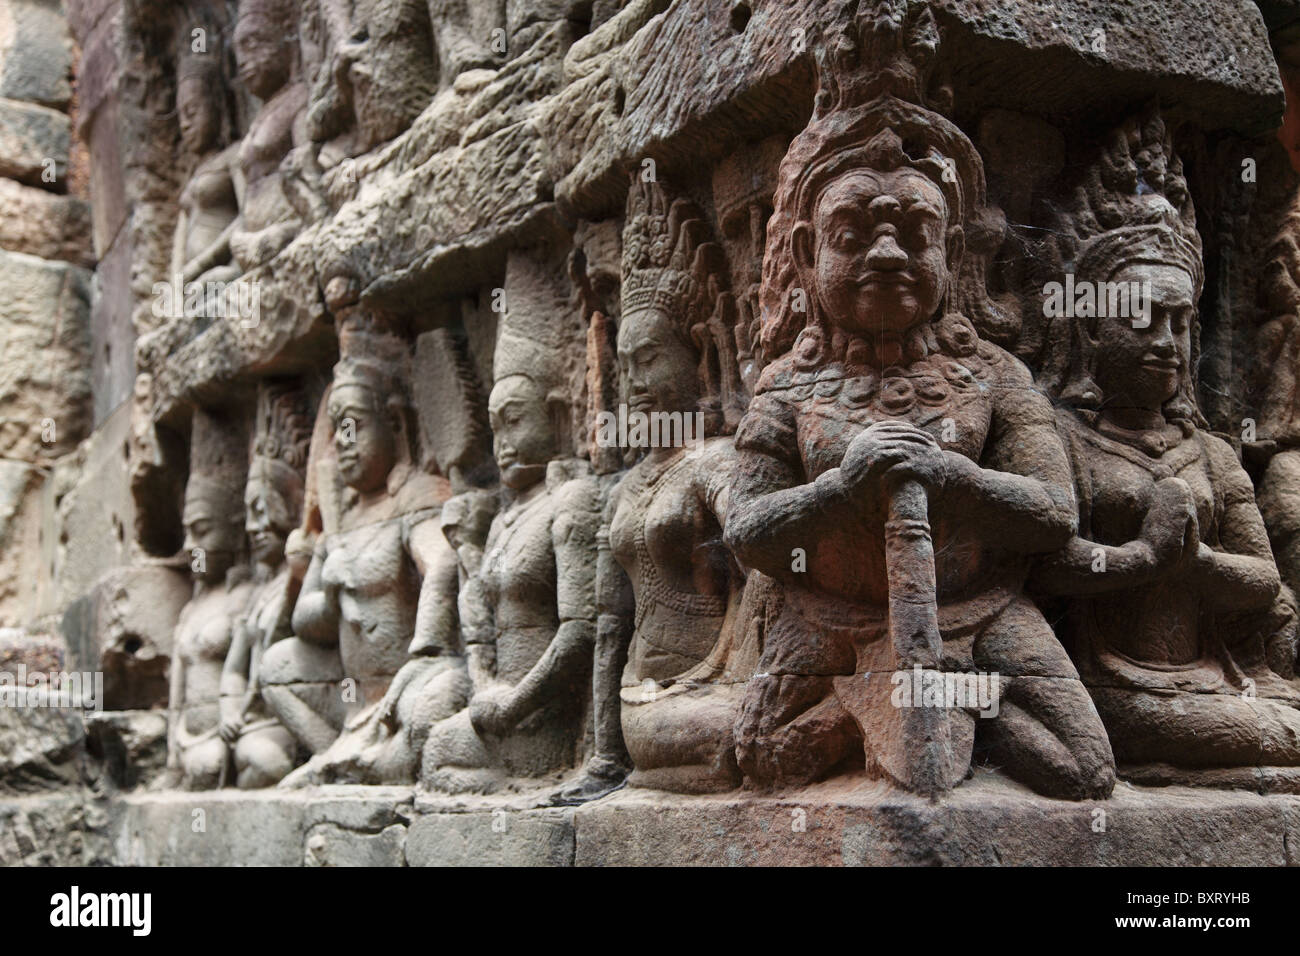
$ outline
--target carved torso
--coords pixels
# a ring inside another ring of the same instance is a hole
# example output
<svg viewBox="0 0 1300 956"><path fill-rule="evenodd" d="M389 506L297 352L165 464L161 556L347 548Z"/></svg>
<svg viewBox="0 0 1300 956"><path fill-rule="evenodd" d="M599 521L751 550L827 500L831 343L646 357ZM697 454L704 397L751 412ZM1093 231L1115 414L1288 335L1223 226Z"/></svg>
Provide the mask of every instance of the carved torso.
<svg viewBox="0 0 1300 956"><path fill-rule="evenodd" d="M759 449L791 465L805 484L841 464L850 441L869 426L882 421L906 421L932 434L942 447L980 463L994 422L995 390L1007 387L1018 362L991 343L980 342L957 355L935 349L909 363L879 369L843 360L821 364L820 355L801 355L799 349L773 363L763 373L759 389L737 435L737 445ZM832 539L807 542L807 579L810 589L855 602L879 606L887 603L884 526L887 502L881 500L838 507ZM939 500L930 509L940 600L959 598L984 583L989 566L986 544L962 527L962 516L945 512Z"/></svg>
<svg viewBox="0 0 1300 956"><path fill-rule="evenodd" d="M404 664L413 630L420 583L419 575L405 548L403 519L399 517L334 533L325 544L326 554L321 575L326 588L337 587L340 612L339 647L344 674L360 679L391 676Z"/></svg>
<svg viewBox="0 0 1300 956"><path fill-rule="evenodd" d="M187 229L184 252L187 263L210 246L239 214L238 203L229 165L235 160L236 147L232 146L218 153L205 157L196 169L182 191L179 201L187 217Z"/></svg>
<svg viewBox="0 0 1300 956"><path fill-rule="evenodd" d="M1196 431L1158 456L1098 433L1070 411L1058 414L1075 469L1080 509L1080 535L1104 545L1121 545L1139 537L1143 521L1152 504L1156 482L1172 476L1184 480L1192 491L1202 541L1215 546L1224 507L1225 470L1238 467L1230 448ZM1148 585L1105 593L1086 600L1075 623L1086 647L1078 664L1086 677L1098 678L1104 673L1125 674L1133 680L1141 668L1171 672L1170 682L1193 683L1205 691L1221 684L1223 668L1214 659L1203 632L1204 600L1198 588L1184 576L1168 575ZM1172 672L1186 671L1175 679Z"/></svg>
<svg viewBox="0 0 1300 956"><path fill-rule="evenodd" d="M716 438L681 451L665 462L640 461L621 482L610 528L610 542L615 557L630 577L636 604L636 624L625 681L630 684L649 678L660 682L677 676L704 661L719 636L730 593L740 574L723 542L719 516L736 457L730 438Z"/></svg>
<svg viewBox="0 0 1300 956"><path fill-rule="evenodd" d="M556 518L552 493L541 484L533 494L513 503L493 519L479 576L485 601L495 610L496 638L496 677L508 683L515 683L525 675L543 654L559 623L556 600L556 569L551 525Z"/></svg>
<svg viewBox="0 0 1300 956"><path fill-rule="evenodd" d="M181 657L184 667L183 728L190 734L201 734L216 727L218 720L218 702L221 671L232 640L233 629L242 617L250 596L250 586L245 583L228 589L222 586L202 589L181 611L175 634L175 652Z"/></svg>
<svg viewBox="0 0 1300 956"><path fill-rule="evenodd" d="M273 96L256 116L240 146L239 158L247 185L243 210L244 230L254 232L293 217L293 212L284 194L278 172L280 164L293 145L294 125L307 103L307 87L301 83L292 83Z"/></svg>

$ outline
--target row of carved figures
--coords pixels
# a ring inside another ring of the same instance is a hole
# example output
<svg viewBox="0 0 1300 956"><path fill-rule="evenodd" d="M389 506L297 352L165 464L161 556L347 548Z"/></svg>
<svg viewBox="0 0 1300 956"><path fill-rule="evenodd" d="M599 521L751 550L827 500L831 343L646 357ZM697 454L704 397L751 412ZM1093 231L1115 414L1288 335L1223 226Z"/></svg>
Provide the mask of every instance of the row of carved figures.
<svg viewBox="0 0 1300 956"><path fill-rule="evenodd" d="M840 774L863 773L924 794L952 789L982 763L1050 797L1106 798L1117 779L1293 789L1300 785L1300 689L1294 681L1296 607L1279 574L1252 484L1230 445L1211 434L1196 405L1197 307L1204 276L1193 208L1169 134L1155 112L1123 124L1061 213L1058 253L1077 281L1143 288L1147 317L1052 314L1033 371L990 338L981 241L988 221L982 160L964 132L925 104L916 66L893 33L865 59L886 69L839 67L781 162L765 238L757 343L750 343L705 216L659 183L633 177L625 215L617 321L592 313L586 354L615 357L585 370L589 401L617 400L627 413L701 413L704 437L680 446L619 450L610 468L599 441L572 442L572 354L503 319L486 406L499 484L487 489L422 468L408 344L356 302L337 311L341 357L319 411L292 389L265 384L243 501L213 461L194 457L184 506L188 548L206 559L175 639L169 760L188 786L415 781L432 791L488 791L526 780L555 782L549 800L577 803L631 784L685 792L794 787ZM256 572L236 572L246 526ZM323 506L327 471L343 490L337 508ZM980 685L976 700L951 690Z"/></svg>

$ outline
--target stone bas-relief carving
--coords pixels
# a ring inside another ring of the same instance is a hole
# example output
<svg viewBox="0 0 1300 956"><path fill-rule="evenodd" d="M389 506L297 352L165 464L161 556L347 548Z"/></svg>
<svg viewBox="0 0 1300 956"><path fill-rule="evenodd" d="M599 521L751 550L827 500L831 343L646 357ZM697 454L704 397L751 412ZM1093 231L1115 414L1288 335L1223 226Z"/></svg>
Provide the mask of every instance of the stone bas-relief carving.
<svg viewBox="0 0 1300 956"><path fill-rule="evenodd" d="M194 423L191 472L186 488L183 518L186 534L184 554L189 560L194 579L194 596L181 612L173 640L167 765L173 779L188 789L212 789L224 785L229 778L230 748L223 730L220 702L223 669L236 629L240 627L253 587L241 562L244 549L242 493L246 463L237 437L232 438L228 422L201 414Z"/></svg>
<svg viewBox="0 0 1300 956"><path fill-rule="evenodd" d="M237 227L244 176L239 161L239 144L229 143L230 114L218 57L193 54L182 58L177 85L177 111L183 145L199 162L181 192L170 273L173 278L179 276L183 285L193 282L225 282L238 276L240 269L231 260L230 240Z"/></svg>
<svg viewBox="0 0 1300 956"><path fill-rule="evenodd" d="M1258 137L1282 102L1254 10L1219 13L1228 39L1204 56L1167 39L1133 53L1119 34L1089 60L1087 85L1028 33L1003 36L969 5L879 0L806 11L788 5L626 2L517 4L488 0L242 0L225 8L209 57L187 52L188 7L175 15L157 75L174 82L177 181L132 186L170 209L149 278L257 283L263 309L251 326L209 315L164 326L137 351L137 399L126 466L138 474L131 569L193 578L153 616L121 597L118 624L98 608L99 647L121 677L113 706L157 710L110 721L124 751L160 752L162 662L170 660L166 777L113 770L122 786L253 789L229 798L285 802L391 785L423 815L518 803L569 820L630 807L766 806L765 801L881 792L908 806L988 805L990 783L1031 807L1090 807L1178 783L1282 795L1300 790L1300 716L1294 588L1300 585L1300 442L1294 420L1300 313L1299 176L1266 192L1287 207L1227 209L1221 183L1242 173L1223 156L1260 155L1260 174L1288 175L1285 147ZM1151 319L1046 310L1042 280L1148 289ZM685 427L660 445L607 422L657 416ZM1229 263L1226 246L1267 252L1252 285ZM307 860L332 860L330 838L317 831ZM1005 82L1007 70L1045 75L1041 88ZM1014 66L982 61L990 36ZM1189 72L1170 79L1153 50ZM1237 371L1251 386L1217 391Z"/></svg>
<svg viewBox="0 0 1300 956"><path fill-rule="evenodd" d="M1043 374L1060 402L1060 428L1071 452L1080 515L1079 534L1062 552L1042 560L1035 581L1047 591L1070 596L1064 630L1111 739L1122 774L1133 779L1295 789L1300 759L1300 689L1273 670L1269 645L1282 641L1285 672L1293 673L1295 609L1289 598L1279 598L1280 580L1248 476L1228 444L1209 433L1195 403L1196 305L1203 282L1200 242L1180 163L1159 115L1147 115L1123 125L1082 188L1069 225L1077 243L1069 255L1079 281L1149 288L1149 315L1059 318L1048 334L1050 356Z"/></svg>
<svg viewBox="0 0 1300 956"><path fill-rule="evenodd" d="M463 694L456 636L438 628L440 599L458 573L456 558L439 527L439 506L447 496L445 482L420 470L415 414L409 398L409 345L373 314L345 301L339 302L342 354L324 410L332 426L334 462L344 490L336 527L325 524L292 612L293 637L272 644L261 660L262 693L274 714L315 757L291 782L304 783L348 773L354 761L331 746L345 729L342 751L353 745L350 731L364 724L411 653L444 653L438 662L447 699L458 703Z"/></svg>
<svg viewBox="0 0 1300 956"><path fill-rule="evenodd" d="M244 182L239 224L230 241L235 260L244 272L269 261L293 239L302 226L297 213L291 205L279 167L292 148L307 141L306 123L307 87L299 75L301 55L298 43L296 5L289 0L243 0L233 37L239 78L249 92L263 102L239 146L239 160Z"/></svg>
<svg viewBox="0 0 1300 956"><path fill-rule="evenodd" d="M599 490L588 463L571 457L573 401L563 389L562 354L546 345L535 324L551 318L523 307L509 316L498 340L488 412L505 501L490 527L479 568L467 583L463 639L472 689L467 708L431 727L422 757L420 786L453 793L490 792L519 777L540 777L572 767L576 761L596 633L595 548L599 519Z"/></svg>
<svg viewBox="0 0 1300 956"><path fill-rule="evenodd" d="M882 34L863 59L890 64L891 71L869 83L842 71L849 51L828 67L816 114L783 159L764 268L764 345L771 357L735 441L741 457L730 493L726 533L740 560L780 582L780 609L768 626L758 674L749 683L737 737L741 768L756 785L790 786L818 779L847 761L914 791L933 793L953 787L967 774L976 745L1015 778L1044 793L1078 799L1108 795L1113 782L1113 760L1103 728L1066 653L1023 589L1025 555L1059 549L1075 526L1068 467L1048 403L1018 360L980 337L969 317L953 309L966 233L982 214L984 185L981 161L963 132L916 101L924 79L904 57L904 42L923 52L933 25L923 18ZM940 681L946 673L997 673L996 717L976 718L973 707L897 706L894 690L914 670L919 680Z"/></svg>
<svg viewBox="0 0 1300 956"><path fill-rule="evenodd" d="M616 341L622 396L627 415L670 416L701 431L690 444L650 448L608 495L600 547L611 552L618 565L602 560L599 590L617 589L624 573L633 592L630 648L599 646L595 672L596 750L585 779L561 794L567 802L599 796L622 778L620 736L635 768L634 785L692 792L732 789L740 783L732 732L746 675L732 655L733 634L748 623L739 611L743 575L721 538L737 455L729 437L745 404L736 352L737 312L734 299L725 291L720 247L706 240L707 224L688 200L670 198L661 187L633 177L626 217L621 315ZM619 714L613 713L611 683L625 654ZM621 630L601 627L601 645L615 643Z"/></svg>
<svg viewBox="0 0 1300 956"><path fill-rule="evenodd" d="M236 781L241 788L269 786L283 778L294 766L298 744L286 728L271 714L260 692L260 661L273 641L288 636L288 624L296 589L290 588L291 576L300 584L303 570L292 568L286 558L286 545L303 509L304 475L311 434L311 417L306 398L299 389L268 383L260 392L256 435L244 494L247 532L253 566L253 590L245 617L237 622L223 668L220 691L221 737L234 751Z"/></svg>

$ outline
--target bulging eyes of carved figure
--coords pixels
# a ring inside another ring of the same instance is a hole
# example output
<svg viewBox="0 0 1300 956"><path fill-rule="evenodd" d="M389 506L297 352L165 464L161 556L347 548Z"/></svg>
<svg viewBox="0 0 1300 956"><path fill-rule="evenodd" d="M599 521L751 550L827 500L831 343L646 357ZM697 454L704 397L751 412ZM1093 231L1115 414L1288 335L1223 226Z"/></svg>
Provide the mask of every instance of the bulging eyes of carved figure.
<svg viewBox="0 0 1300 956"><path fill-rule="evenodd" d="M899 332L935 316L949 279L947 206L941 191L932 181L914 170L903 169L891 172L854 170L840 176L823 190L814 209L814 223L795 226L794 251L802 274L814 276L818 301L829 320L838 327L864 335L889 331Z"/></svg>
<svg viewBox="0 0 1300 956"><path fill-rule="evenodd" d="M398 462L399 434L391 415L376 410L373 398L369 391L353 384L334 389L330 397L329 413L334 427L334 440L341 477L348 486L360 492L371 492L385 486L389 474Z"/></svg>
<svg viewBox="0 0 1300 956"><path fill-rule="evenodd" d="M547 463L558 453L555 429L544 395L536 384L524 375L510 375L497 382L489 398L489 418L493 434L494 454L505 485L516 490L525 489L544 477Z"/></svg>
<svg viewBox="0 0 1300 956"><path fill-rule="evenodd" d="M699 390L696 353L675 331L669 319L659 309L642 309L623 317L618 331L617 350L624 395L629 412L696 412L699 400Z"/></svg>
<svg viewBox="0 0 1300 956"><path fill-rule="evenodd" d="M1111 282L1145 297L1149 288L1149 315L1131 307L1128 315L1110 315L1097 319L1098 352L1094 377L1108 405L1158 409L1176 394L1182 376L1187 372L1191 354L1191 330L1195 307L1195 294L1191 276L1181 267L1153 264L1135 264L1126 267L1112 277Z"/></svg>
<svg viewBox="0 0 1300 956"><path fill-rule="evenodd" d="M269 16L243 15L237 22L234 37L238 76L252 94L265 100L285 85L289 78L290 52L283 25L274 23Z"/></svg>
<svg viewBox="0 0 1300 956"><path fill-rule="evenodd" d="M177 94L179 123L182 140L187 150L195 154L206 152L213 144L218 130L212 102L213 91L208 89L201 78L191 77L181 81Z"/></svg>
<svg viewBox="0 0 1300 956"><path fill-rule="evenodd" d="M292 528L293 520L285 500L266 476L254 474L249 479L245 491L245 530L248 536L253 559L260 563L276 564L283 554L286 539Z"/></svg>

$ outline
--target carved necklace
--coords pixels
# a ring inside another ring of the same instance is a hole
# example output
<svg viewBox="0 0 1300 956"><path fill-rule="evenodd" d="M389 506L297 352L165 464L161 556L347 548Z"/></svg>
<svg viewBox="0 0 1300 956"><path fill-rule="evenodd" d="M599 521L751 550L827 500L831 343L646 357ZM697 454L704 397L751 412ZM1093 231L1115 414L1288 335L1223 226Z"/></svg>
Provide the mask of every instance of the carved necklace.
<svg viewBox="0 0 1300 956"><path fill-rule="evenodd" d="M639 630L652 601L691 617L720 617L726 613L726 600L721 597L682 591L669 584L664 578L646 542L646 526L657 487L670 474L675 474L687 465L688 454L680 453L654 469L644 469L638 477L638 483L631 504L634 532L634 543L643 589L643 597L636 602L634 628Z"/></svg>

